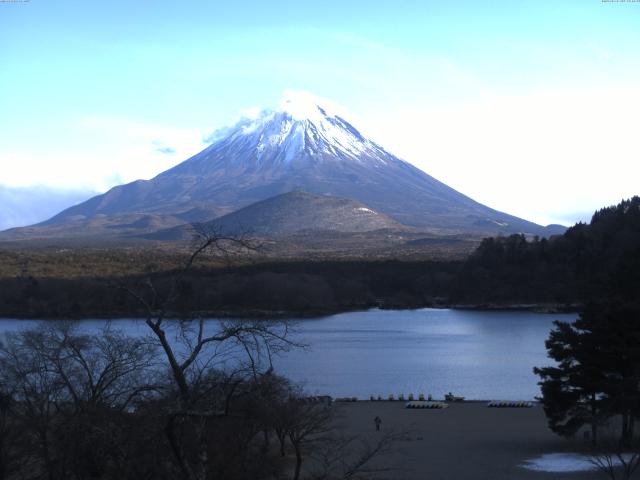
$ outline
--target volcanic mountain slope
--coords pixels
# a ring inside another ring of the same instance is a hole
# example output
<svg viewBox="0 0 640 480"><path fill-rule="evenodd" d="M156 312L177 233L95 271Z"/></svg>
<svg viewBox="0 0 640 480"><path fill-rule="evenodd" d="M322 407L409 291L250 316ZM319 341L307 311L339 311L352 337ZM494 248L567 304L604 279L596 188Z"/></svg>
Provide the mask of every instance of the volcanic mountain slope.
<svg viewBox="0 0 640 480"><path fill-rule="evenodd" d="M261 236L283 236L305 231L365 232L383 229L407 230L407 228L383 214L377 212L356 201L332 196L321 196L299 191L276 196L249 206L210 222L210 226L213 230L236 234L246 232Z"/></svg>
<svg viewBox="0 0 640 480"><path fill-rule="evenodd" d="M488 234L520 232L545 235L562 231L563 227L547 228L489 208L452 189L408 163L399 159L365 137L341 116L326 109L310 96L302 94L288 94L283 100L278 110L265 110L255 118L242 120L234 126L219 132L215 141L201 152L150 180L140 180L116 187L105 193L64 211L39 226L45 227L93 219L99 216L146 215L171 219L167 228L178 218L186 222L207 221L259 201L284 193L301 190L318 195L328 195L356 200L400 223L433 233L451 234L456 233Z"/></svg>
<svg viewBox="0 0 640 480"><path fill-rule="evenodd" d="M204 224L204 230L229 235L246 235L265 237L278 237L294 235L304 232L350 232L355 233L382 230L405 232L413 230L357 201L330 196L320 196L301 191L294 191L258 202ZM162 240L186 236L191 229L186 226L178 227L148 235L145 238Z"/></svg>
<svg viewBox="0 0 640 480"><path fill-rule="evenodd" d="M261 256L265 258L317 259L336 258L354 259L361 258L373 259L406 258L452 259L466 257L479 243L479 237L460 235L428 235L413 228L405 226L357 201L330 196L322 196L300 191L294 191L252 204L237 211L198 225L185 224L151 233L140 235L143 239L164 242L191 241L197 232L242 238L257 246Z"/></svg>
<svg viewBox="0 0 640 480"><path fill-rule="evenodd" d="M65 245L81 246L87 243L94 244L106 244L112 246L119 243L137 243L145 234L149 234L175 226L183 226L187 220L183 218L169 215L124 213L119 215L96 214L90 217L80 215L69 218L62 222L52 222L27 227L15 228L0 232L0 242L20 242L36 240L43 241L50 239L64 239Z"/></svg>

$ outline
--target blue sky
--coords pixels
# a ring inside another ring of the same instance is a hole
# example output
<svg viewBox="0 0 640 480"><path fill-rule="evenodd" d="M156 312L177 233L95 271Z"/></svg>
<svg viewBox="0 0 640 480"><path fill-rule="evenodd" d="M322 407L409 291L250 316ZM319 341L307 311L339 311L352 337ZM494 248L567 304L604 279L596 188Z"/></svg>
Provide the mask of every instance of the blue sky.
<svg viewBox="0 0 640 480"><path fill-rule="evenodd" d="M121 182L151 177L205 147L202 139L215 129L233 122L243 109L274 106L285 89L305 90L340 104L351 113L351 122L392 152L485 204L542 223L575 221L596 208L638 193L640 147L637 142L640 105L640 3L609 3L598 0L481 2L373 1L272 2L82 1L33 0L23 3L0 3L0 187L25 191L36 187L68 196L70 191L102 191ZM11 219L20 217L13 202Z"/></svg>

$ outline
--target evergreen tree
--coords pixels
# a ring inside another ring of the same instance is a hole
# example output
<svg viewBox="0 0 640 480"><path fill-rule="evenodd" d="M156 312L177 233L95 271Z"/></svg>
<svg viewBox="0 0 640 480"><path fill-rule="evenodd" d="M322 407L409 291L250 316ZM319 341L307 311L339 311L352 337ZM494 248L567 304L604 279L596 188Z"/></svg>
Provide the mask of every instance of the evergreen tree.
<svg viewBox="0 0 640 480"><path fill-rule="evenodd" d="M621 420L621 441L628 445L633 436L634 420L640 416L640 309L637 305L610 303L603 304L590 304L581 314L579 319L572 323L557 322L546 343L549 356L558 363L555 367L534 368L534 372L541 377L542 402L551 429L560 435L571 436L585 425L590 425L594 444L597 439L597 427L611 417L619 416Z"/></svg>
<svg viewBox="0 0 640 480"><path fill-rule="evenodd" d="M534 373L541 377L542 404L551 430L562 436L572 436L585 425L590 425L594 444L597 438L597 427L602 419L603 376L594 354L593 337L577 325L579 320L571 324L557 321L554 329L545 343L549 356L557 362L557 367L534 368Z"/></svg>
<svg viewBox="0 0 640 480"><path fill-rule="evenodd" d="M621 423L621 440L624 446L630 445L634 432L634 421L640 414L640 309L637 305L617 303L610 303L600 307L587 309L583 315L584 321L593 326L593 335L597 340L599 349L596 353L600 358L603 373L605 377L603 385L604 394L603 399L604 409L611 415L619 416Z"/></svg>

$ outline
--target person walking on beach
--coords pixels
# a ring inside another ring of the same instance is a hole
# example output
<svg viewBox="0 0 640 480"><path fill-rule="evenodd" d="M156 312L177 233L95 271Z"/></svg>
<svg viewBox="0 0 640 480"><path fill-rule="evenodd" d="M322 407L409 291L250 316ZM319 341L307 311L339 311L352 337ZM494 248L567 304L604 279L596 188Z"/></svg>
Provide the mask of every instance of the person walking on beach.
<svg viewBox="0 0 640 480"><path fill-rule="evenodd" d="M380 426L382 422L381 418L378 416L377 415L374 419L374 422L376 427L376 431L380 431Z"/></svg>

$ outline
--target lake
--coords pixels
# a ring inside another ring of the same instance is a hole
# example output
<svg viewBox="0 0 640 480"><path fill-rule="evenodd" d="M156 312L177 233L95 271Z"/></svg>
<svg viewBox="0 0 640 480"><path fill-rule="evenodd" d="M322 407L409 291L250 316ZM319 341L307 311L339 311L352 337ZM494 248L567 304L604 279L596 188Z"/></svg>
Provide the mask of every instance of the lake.
<svg viewBox="0 0 640 480"><path fill-rule="evenodd" d="M446 309L374 310L344 313L316 319L300 320L296 326L296 339L309 345L309 349L291 351L274 360L276 371L304 384L308 393L367 398L371 395L425 394L440 398L448 391L473 399L531 400L540 394L532 367L552 364L546 355L544 344L554 320L573 321L577 314L545 314L517 311L479 311ZM146 326L139 320L121 319L112 323L133 335L146 332ZM2 319L0 323L0 333L28 327L36 322ZM83 320L83 327L89 330L99 328L104 322L100 320Z"/></svg>

